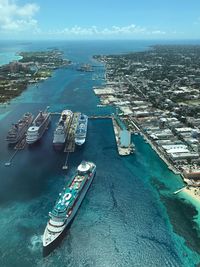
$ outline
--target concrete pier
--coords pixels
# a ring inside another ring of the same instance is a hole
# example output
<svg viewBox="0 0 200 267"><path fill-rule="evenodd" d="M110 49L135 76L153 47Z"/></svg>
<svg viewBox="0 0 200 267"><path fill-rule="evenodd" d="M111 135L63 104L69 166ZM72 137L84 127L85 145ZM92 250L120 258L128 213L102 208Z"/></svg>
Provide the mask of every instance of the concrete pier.
<svg viewBox="0 0 200 267"><path fill-rule="evenodd" d="M66 144L64 151L65 152L74 152L75 150L75 132L77 127L78 121L80 114L79 112L75 112L73 115L73 119L72 117L71 123L68 128L68 133L67 137Z"/></svg>

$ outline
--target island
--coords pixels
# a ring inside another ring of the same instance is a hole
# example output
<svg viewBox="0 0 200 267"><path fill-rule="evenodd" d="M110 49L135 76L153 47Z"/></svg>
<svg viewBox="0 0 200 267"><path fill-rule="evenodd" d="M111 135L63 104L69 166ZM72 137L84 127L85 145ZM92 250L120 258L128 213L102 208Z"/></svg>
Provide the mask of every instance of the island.
<svg viewBox="0 0 200 267"><path fill-rule="evenodd" d="M182 176L186 185L183 190L200 201L200 99L200 46L196 45L156 45L143 52L139 52L117 55L97 55L93 58L105 65L105 86L101 87L95 87L93 92L100 97L101 105L111 105L115 106L118 114L130 131L141 134L173 172Z"/></svg>
<svg viewBox="0 0 200 267"><path fill-rule="evenodd" d="M45 51L25 52L21 52L18 54L22 57L19 61L15 61L0 67L0 103L7 103L13 98L21 94L27 87L30 84L36 83L47 79L52 75L52 71L58 68L65 67L69 65L72 62L63 58L63 53L56 48L54 49Z"/></svg>

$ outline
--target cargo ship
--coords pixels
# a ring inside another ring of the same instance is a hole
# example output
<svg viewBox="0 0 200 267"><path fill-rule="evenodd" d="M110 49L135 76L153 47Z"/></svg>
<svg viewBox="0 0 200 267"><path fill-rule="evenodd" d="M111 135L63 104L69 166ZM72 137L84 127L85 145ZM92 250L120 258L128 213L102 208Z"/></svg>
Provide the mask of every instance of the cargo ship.
<svg viewBox="0 0 200 267"><path fill-rule="evenodd" d="M54 132L53 145L56 150L60 150L63 148L67 138L68 132L71 122L73 115L72 111L68 110L63 110L57 126Z"/></svg>
<svg viewBox="0 0 200 267"><path fill-rule="evenodd" d="M87 133L88 117L87 115L81 114L79 118L77 128L75 134L75 143L80 146L81 145L85 143Z"/></svg>
<svg viewBox="0 0 200 267"><path fill-rule="evenodd" d="M14 144L18 142L25 137L25 135L27 131L33 120L33 115L30 113L25 113L23 116L17 123L13 124L11 128L8 132L6 139L7 142L11 144Z"/></svg>
<svg viewBox="0 0 200 267"><path fill-rule="evenodd" d="M95 163L82 161L81 163L68 183L63 189L63 191L59 194L59 198L57 200L53 209L49 214L50 218L45 229L43 237L43 250L49 249L47 248L52 249L53 245L58 238L62 234L64 230L70 223L73 219L84 198L89 187L95 175L96 171L96 167ZM44 253L45 255L45 250Z"/></svg>
<svg viewBox="0 0 200 267"><path fill-rule="evenodd" d="M51 116L49 112L44 111L40 111L39 113L34 120L32 124L28 129L26 137L26 141L28 144L32 144L39 140L40 140L48 126L50 122L50 118Z"/></svg>

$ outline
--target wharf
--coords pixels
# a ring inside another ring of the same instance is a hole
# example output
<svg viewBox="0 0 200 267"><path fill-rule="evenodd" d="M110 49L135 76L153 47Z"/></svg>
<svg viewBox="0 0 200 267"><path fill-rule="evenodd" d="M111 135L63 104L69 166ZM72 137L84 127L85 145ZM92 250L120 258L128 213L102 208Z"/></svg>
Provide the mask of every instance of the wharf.
<svg viewBox="0 0 200 267"><path fill-rule="evenodd" d="M61 112L52 112L49 114L54 115L61 115Z"/></svg>
<svg viewBox="0 0 200 267"><path fill-rule="evenodd" d="M26 142L26 138L24 135L23 139L22 139L15 145L14 149L17 150L21 150L25 148L27 144Z"/></svg>
<svg viewBox="0 0 200 267"><path fill-rule="evenodd" d="M112 118L113 127L115 135L116 142L119 155L122 156L126 156L131 154L132 152L133 154L133 145L130 144L128 147L122 147L120 144L120 131L122 130L120 126L114 116Z"/></svg>
<svg viewBox="0 0 200 267"><path fill-rule="evenodd" d="M27 143L26 142L26 138L24 134L24 137L19 141L18 142L15 146L14 149L15 150L14 153L13 153L8 161L8 162L5 163L5 166L8 166L6 167L10 166L14 158L18 152L18 151L22 150L26 147Z"/></svg>
<svg viewBox="0 0 200 267"><path fill-rule="evenodd" d="M110 115L92 115L87 118L91 119L112 119L112 116Z"/></svg>
<svg viewBox="0 0 200 267"><path fill-rule="evenodd" d="M69 126L68 129L66 144L64 151L65 153L68 152L74 152L75 150L75 132L77 127L78 121L78 117L79 119L80 114L81 113L77 112L73 114L73 117Z"/></svg>
<svg viewBox="0 0 200 267"><path fill-rule="evenodd" d="M186 188L185 185L184 187L174 192L175 195L179 193Z"/></svg>

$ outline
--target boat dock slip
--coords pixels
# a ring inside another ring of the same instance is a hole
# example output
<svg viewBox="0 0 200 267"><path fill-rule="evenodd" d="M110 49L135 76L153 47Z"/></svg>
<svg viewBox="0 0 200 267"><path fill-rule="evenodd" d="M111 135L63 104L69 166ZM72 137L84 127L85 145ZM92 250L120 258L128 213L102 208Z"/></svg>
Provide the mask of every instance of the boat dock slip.
<svg viewBox="0 0 200 267"><path fill-rule="evenodd" d="M174 194L178 194L179 193L184 189L186 188L185 185L184 187L174 192Z"/></svg>
<svg viewBox="0 0 200 267"><path fill-rule="evenodd" d="M87 118L92 119L112 119L113 127L118 151L119 155L123 156L128 155L134 151L134 146L135 145L131 144L131 134L130 132L126 130L126 127L120 119L120 118L113 114L111 115L92 115Z"/></svg>
<svg viewBox="0 0 200 267"><path fill-rule="evenodd" d="M78 121L80 114L79 112L75 112L73 115L73 117L71 121L71 126L70 124L69 128L66 144L64 151L65 152L74 152L75 150L75 132L77 127Z"/></svg>

